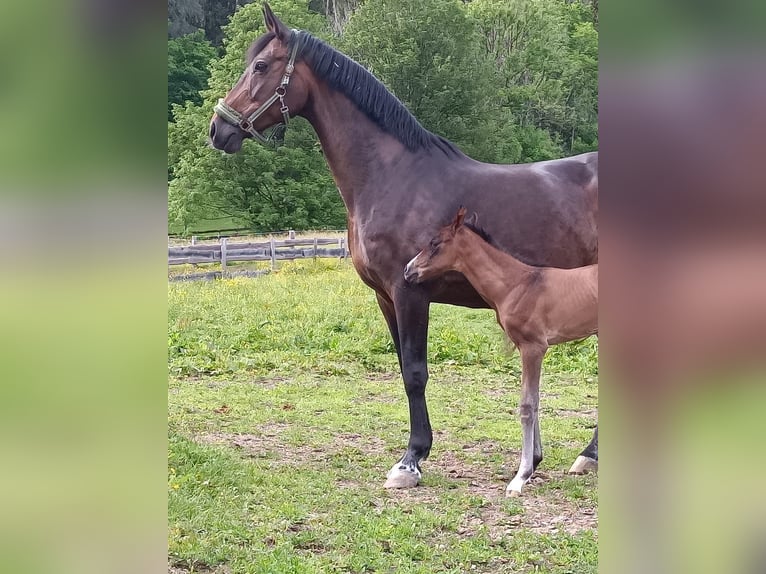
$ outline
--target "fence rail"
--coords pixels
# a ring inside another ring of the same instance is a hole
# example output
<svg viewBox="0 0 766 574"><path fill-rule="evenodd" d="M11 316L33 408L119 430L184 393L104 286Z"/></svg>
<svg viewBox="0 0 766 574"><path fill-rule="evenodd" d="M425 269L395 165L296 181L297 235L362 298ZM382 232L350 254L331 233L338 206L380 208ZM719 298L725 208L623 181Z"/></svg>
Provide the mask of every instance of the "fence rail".
<svg viewBox="0 0 766 574"><path fill-rule="evenodd" d="M264 271L244 271L228 272L227 265L234 262L271 261L270 270L275 270L278 261L312 258L335 258L346 259L349 255L346 238L306 238L277 240L273 238L267 241L249 242L230 242L228 238L221 238L218 244L197 244L194 237L190 246L168 246L168 266L182 265L219 264L222 270L174 276L170 280L210 279L217 277L235 275L261 275Z"/></svg>

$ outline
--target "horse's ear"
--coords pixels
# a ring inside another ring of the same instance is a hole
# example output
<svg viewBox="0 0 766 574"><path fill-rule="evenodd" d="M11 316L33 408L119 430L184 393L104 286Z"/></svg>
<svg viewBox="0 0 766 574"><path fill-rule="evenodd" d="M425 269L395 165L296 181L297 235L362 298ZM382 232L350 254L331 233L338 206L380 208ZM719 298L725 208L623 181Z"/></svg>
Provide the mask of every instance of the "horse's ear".
<svg viewBox="0 0 766 574"><path fill-rule="evenodd" d="M456 215L455 219L453 223L453 230L457 230L463 223L465 216L466 212L466 208L464 206L460 206Z"/></svg>
<svg viewBox="0 0 766 574"><path fill-rule="evenodd" d="M282 23L272 11L268 3L264 2L263 9L264 22L268 31L273 32L281 42L286 43L289 39L290 33L290 29Z"/></svg>
<svg viewBox="0 0 766 574"><path fill-rule="evenodd" d="M465 221L466 224L469 224L475 227L477 226L478 222L478 216L476 212L473 212Z"/></svg>

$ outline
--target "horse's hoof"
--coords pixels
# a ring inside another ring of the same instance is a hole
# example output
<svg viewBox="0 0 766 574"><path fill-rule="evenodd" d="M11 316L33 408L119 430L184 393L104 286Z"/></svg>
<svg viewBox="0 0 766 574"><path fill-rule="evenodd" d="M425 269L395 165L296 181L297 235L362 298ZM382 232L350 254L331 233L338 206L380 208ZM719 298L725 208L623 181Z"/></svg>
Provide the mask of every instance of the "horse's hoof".
<svg viewBox="0 0 766 574"><path fill-rule="evenodd" d="M412 470L404 465L397 463L388 473L384 488L391 489L400 489L413 488L417 486L420 480L421 476L420 472L416 470Z"/></svg>
<svg viewBox="0 0 766 574"><path fill-rule="evenodd" d="M508 489L507 491L506 489L506 497L511 498L518 498L521 496L521 492L516 490L512 490Z"/></svg>
<svg viewBox="0 0 766 574"><path fill-rule="evenodd" d="M567 473L573 475L582 475L591 472L596 472L598 469L598 461L594 459L580 455L577 458Z"/></svg>

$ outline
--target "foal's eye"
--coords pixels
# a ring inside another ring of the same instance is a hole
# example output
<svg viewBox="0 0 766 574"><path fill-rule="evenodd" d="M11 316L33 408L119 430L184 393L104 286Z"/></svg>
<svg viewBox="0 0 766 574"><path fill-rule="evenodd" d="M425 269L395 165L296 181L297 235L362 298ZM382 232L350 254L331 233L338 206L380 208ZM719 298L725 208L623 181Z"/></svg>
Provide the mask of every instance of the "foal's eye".
<svg viewBox="0 0 766 574"><path fill-rule="evenodd" d="M266 63L262 61L259 61L254 64L254 71L259 72L264 72L267 68L268 67Z"/></svg>

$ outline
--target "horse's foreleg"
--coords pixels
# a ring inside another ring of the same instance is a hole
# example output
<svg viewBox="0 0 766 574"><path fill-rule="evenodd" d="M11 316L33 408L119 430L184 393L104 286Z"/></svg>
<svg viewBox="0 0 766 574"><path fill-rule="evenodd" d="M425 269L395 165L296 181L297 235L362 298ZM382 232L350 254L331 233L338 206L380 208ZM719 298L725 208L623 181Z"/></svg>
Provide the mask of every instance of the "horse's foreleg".
<svg viewBox="0 0 766 574"><path fill-rule="evenodd" d="M598 467L598 426L596 426L592 440L586 448L582 451L568 471L569 474L585 474L591 471L597 471Z"/></svg>
<svg viewBox="0 0 766 574"><path fill-rule="evenodd" d="M401 349L399 337L398 326L395 309L393 302L384 294L376 292L377 301L389 329L395 348L401 369L402 364L401 359Z"/></svg>
<svg viewBox="0 0 766 574"><path fill-rule="evenodd" d="M410 435L408 446L404 456L392 467L387 476L385 488L409 488L417 485L421 477L420 462L428 457L432 443L432 433L426 405L425 391L428 378L426 350L428 324L429 302L423 295L413 290L403 289L395 300L396 319L400 346L400 365L409 405Z"/></svg>
<svg viewBox="0 0 766 574"><path fill-rule="evenodd" d="M542 458L542 448L539 433L539 385L543 358L548 346L537 344L526 344L519 347L522 361L522 390L519 410L520 414L522 435L522 446L521 459L518 471L506 489L506 495L514 497L520 495L523 487L529 479Z"/></svg>

